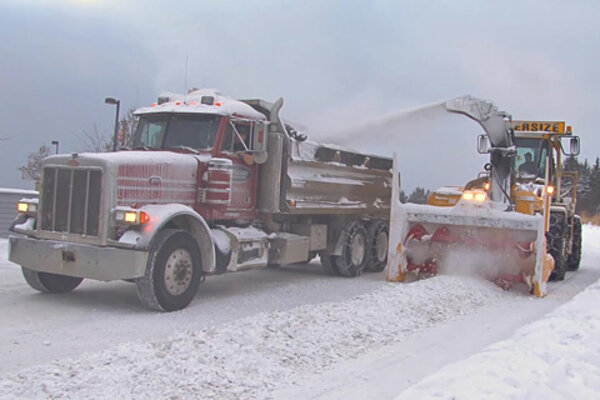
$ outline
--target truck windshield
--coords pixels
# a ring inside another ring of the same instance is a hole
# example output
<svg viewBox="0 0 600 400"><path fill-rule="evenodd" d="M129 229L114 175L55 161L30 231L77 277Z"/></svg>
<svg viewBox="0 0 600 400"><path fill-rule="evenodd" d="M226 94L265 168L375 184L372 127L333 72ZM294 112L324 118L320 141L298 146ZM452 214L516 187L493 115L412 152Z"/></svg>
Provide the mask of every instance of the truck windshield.
<svg viewBox="0 0 600 400"><path fill-rule="evenodd" d="M133 147L138 148L164 149L180 147L185 147L193 149L209 150L213 147L220 116L205 114L152 114L141 116L134 136Z"/></svg>
<svg viewBox="0 0 600 400"><path fill-rule="evenodd" d="M516 151L517 153L514 160L517 173L519 178L528 179L534 179L538 177L544 177L545 172L546 158L547 151L542 140L523 138L515 138Z"/></svg>

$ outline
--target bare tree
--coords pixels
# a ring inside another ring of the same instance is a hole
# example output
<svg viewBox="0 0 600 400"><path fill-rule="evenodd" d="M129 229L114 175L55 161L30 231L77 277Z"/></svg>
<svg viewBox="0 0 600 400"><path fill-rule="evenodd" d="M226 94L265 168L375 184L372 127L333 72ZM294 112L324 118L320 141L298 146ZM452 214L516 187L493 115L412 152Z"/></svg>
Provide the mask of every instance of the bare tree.
<svg viewBox="0 0 600 400"><path fill-rule="evenodd" d="M112 139L111 135L105 132L101 132L97 125L94 122L90 129L84 129L79 139L83 146L85 151L94 152L107 152L112 150Z"/></svg>
<svg viewBox="0 0 600 400"><path fill-rule="evenodd" d="M127 148L131 148L133 144L133 135L137 127L138 117L134 116L135 106L128 109L126 114L122 117L120 121L119 140L119 144L118 148L124 147Z"/></svg>
<svg viewBox="0 0 600 400"><path fill-rule="evenodd" d="M41 178L41 171L42 173L41 165L44 158L48 157L51 153L50 147L46 145L42 145L37 152L31 153L29 155L26 164L18 168L22 175L22 179L26 180L30 180L39 181Z"/></svg>
<svg viewBox="0 0 600 400"><path fill-rule="evenodd" d="M79 140L83 146L85 151L94 152L107 152L112 151L113 146L114 134L112 131L110 133L99 129L98 125L94 123L89 130L83 130L81 135L79 136ZM117 149L124 148L131 148L133 143L133 135L137 126L137 118L134 114L135 108L130 108L124 116L119 120L118 141Z"/></svg>

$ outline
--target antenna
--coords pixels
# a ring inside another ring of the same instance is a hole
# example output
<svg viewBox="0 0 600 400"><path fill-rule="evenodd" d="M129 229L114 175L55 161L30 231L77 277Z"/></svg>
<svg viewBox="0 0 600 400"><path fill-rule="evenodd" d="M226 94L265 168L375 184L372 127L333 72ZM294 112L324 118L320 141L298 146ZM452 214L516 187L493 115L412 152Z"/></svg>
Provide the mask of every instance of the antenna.
<svg viewBox="0 0 600 400"><path fill-rule="evenodd" d="M184 76L185 74L184 83L184 94L187 95L187 82L188 64L188 55L186 55L185 62L185 71Z"/></svg>

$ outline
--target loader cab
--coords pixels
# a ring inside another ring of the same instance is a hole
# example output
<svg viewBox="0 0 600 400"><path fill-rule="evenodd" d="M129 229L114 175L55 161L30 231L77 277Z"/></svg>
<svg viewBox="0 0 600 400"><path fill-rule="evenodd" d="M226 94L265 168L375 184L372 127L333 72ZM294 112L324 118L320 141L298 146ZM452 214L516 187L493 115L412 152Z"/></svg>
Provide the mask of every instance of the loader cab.
<svg viewBox="0 0 600 400"><path fill-rule="evenodd" d="M546 163L548 152L548 147L546 141L530 138L515 138L516 154L514 160L514 170L517 176L517 180L522 181L532 181L538 178L545 178Z"/></svg>

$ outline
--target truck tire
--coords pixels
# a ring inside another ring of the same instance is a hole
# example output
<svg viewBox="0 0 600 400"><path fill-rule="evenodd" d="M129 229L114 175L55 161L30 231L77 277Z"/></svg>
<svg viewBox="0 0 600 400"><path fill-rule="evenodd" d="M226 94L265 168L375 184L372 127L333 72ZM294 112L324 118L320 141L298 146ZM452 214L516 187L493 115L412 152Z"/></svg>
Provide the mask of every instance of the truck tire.
<svg viewBox="0 0 600 400"><path fill-rule="evenodd" d="M582 242L582 233L581 220L579 216L575 216L574 219L573 234L571 252L568 257L567 264L567 269L570 271L575 271L579 269L580 262L581 258Z"/></svg>
<svg viewBox="0 0 600 400"><path fill-rule="evenodd" d="M35 271L22 267L22 273L27 283L35 290L45 293L66 293L71 291L77 287L83 280L83 278L74 277L41 272Z"/></svg>
<svg viewBox="0 0 600 400"><path fill-rule="evenodd" d="M365 270L371 272L380 272L384 270L387 264L389 237L389 227L387 223L383 221L373 221L368 227L367 231L368 249L367 247L368 255L367 263L365 269Z"/></svg>
<svg viewBox="0 0 600 400"><path fill-rule="evenodd" d="M151 246L145 276L136 280L136 284L138 296L143 305L151 309L159 311L173 311L183 309L193 300L203 276L201 268L201 255L197 243L189 233L183 230L166 229L158 233Z"/></svg>
<svg viewBox="0 0 600 400"><path fill-rule="evenodd" d="M368 254L367 250L368 246L366 230L362 222L358 221L349 222L340 235L342 242L341 255L333 257L334 264L339 275L347 277L355 277L361 274L367 263Z"/></svg>
<svg viewBox="0 0 600 400"><path fill-rule="evenodd" d="M566 247L566 240L565 236L566 226L565 215L557 213L552 213L550 217L550 225L547 238L548 247L548 251L552 256L554 258L555 264L554 270L550 276L550 280L557 281L562 281L565 276L567 266Z"/></svg>

